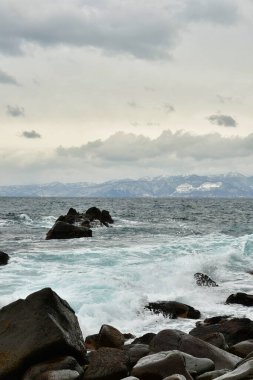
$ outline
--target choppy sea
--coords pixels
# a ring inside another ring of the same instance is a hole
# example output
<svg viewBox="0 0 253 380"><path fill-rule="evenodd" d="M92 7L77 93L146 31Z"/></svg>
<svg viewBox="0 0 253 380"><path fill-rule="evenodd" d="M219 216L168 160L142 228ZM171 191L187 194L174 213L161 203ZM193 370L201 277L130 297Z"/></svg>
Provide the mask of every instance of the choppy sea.
<svg viewBox="0 0 253 380"><path fill-rule="evenodd" d="M175 300L186 303L200 310L203 318L222 314L253 318L253 309L237 305L224 305L228 294L239 291L253 293L253 275L247 274L248 269L253 271L253 200L241 199L143 199L35 198L0 198L0 249L11 256L8 266L0 267L0 307L40 289L44 287L50 287L69 303L76 312L84 335L97 333L103 323L111 324L124 332L131 332L138 336L146 332L156 332L166 328L177 328L187 333L194 326L196 321L183 319L171 320L142 309L148 301L167 300ZM66 213L71 206L81 213L92 206L109 210L115 221L113 227L108 228L104 227L93 229L93 237L68 240L45 240L46 232L51 228L58 216ZM215 288L197 287L193 277L195 272L202 272L208 275L221 286Z"/></svg>

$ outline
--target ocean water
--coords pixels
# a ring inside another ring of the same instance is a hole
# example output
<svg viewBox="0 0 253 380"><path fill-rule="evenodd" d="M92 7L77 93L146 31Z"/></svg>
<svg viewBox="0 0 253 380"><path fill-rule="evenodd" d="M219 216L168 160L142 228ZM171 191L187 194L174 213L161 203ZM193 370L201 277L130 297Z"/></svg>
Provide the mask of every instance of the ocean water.
<svg viewBox="0 0 253 380"><path fill-rule="evenodd" d="M110 324L125 332L131 332L137 336L147 332L157 332L165 328L177 328L188 333L197 321L184 319L171 320L151 313L143 308L148 301L167 300L175 300L186 303L200 310L203 318L222 314L253 318L253 309L237 305L224 305L227 296L234 292L240 291L252 293L253 275L248 274L247 270L253 270L253 200L239 199L235 200L215 199L118 199L61 198L0 198L0 249L11 256L8 266L0 267L0 307L27 295L44 287L50 287L70 303L77 314L84 336L98 332L101 325L105 323ZM66 214L69 208L73 207L82 212L92 206L109 210L115 221L113 227L108 228L104 227L93 229L93 237L67 240L45 240L46 233L52 226L59 215ZM193 277L195 272L202 272L208 275L221 286L215 288L197 287Z"/></svg>

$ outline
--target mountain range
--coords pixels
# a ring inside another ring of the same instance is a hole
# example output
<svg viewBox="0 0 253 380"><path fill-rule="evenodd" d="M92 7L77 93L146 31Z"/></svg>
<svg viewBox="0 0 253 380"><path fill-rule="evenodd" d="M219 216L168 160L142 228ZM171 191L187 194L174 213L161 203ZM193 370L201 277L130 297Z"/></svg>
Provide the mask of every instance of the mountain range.
<svg viewBox="0 0 253 380"><path fill-rule="evenodd" d="M0 186L0 196L15 197L197 197L201 198L206 197L249 198L253 198L253 176L247 177L241 174L235 173L230 173L222 175L202 176L197 175L177 176L162 176L151 178L129 179L114 180L101 183L77 182L79 183L64 183L56 182L44 184Z"/></svg>

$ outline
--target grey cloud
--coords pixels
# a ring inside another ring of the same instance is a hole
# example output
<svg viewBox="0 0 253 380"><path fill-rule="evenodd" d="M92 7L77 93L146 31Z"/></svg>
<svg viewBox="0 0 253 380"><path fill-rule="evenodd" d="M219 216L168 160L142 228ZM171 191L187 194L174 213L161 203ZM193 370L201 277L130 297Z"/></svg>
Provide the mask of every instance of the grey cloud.
<svg viewBox="0 0 253 380"><path fill-rule="evenodd" d="M137 103L133 101L131 101L127 103L129 107L134 108L138 108L139 107Z"/></svg>
<svg viewBox="0 0 253 380"><path fill-rule="evenodd" d="M25 131L22 133L22 137L24 137L28 139L34 139L41 138L41 135L37 132L34 130L30 131Z"/></svg>
<svg viewBox="0 0 253 380"><path fill-rule="evenodd" d="M44 1L34 0L32 3L28 0L21 1L13 0L10 7L9 0L2 0L0 6L1 19L0 30L0 51L5 54L21 54L26 45L30 43L46 47L52 47L56 45L67 45L93 47L108 53L127 54L140 58L149 59L159 59L170 58L172 50L178 42L182 31L186 30L188 23L204 21L226 24L235 22L238 16L235 0L194 0L190 2L186 0L161 0L157 2L153 0L148 2L143 0L136 1L132 0L121 2L117 0L86 1L78 0L70 2L66 0Z"/></svg>
<svg viewBox="0 0 253 380"><path fill-rule="evenodd" d="M233 98L230 96L223 96L218 94L217 97L219 102L222 104L232 103L233 102Z"/></svg>
<svg viewBox="0 0 253 380"><path fill-rule="evenodd" d="M236 120L232 117L228 115L218 114L214 115L212 115L208 117L208 120L213 124L215 124L219 126L232 127L236 127L237 125L237 124Z"/></svg>
<svg viewBox="0 0 253 380"><path fill-rule="evenodd" d="M9 84L18 86L19 85L16 79L10 75L6 73L0 69L0 84Z"/></svg>
<svg viewBox="0 0 253 380"><path fill-rule="evenodd" d="M68 148L60 147L57 150L57 155L72 158L78 158L85 161L91 160L92 164L105 165L113 162L115 165L136 163L134 164L145 165L158 166L162 163L170 162L172 160L186 160L190 159L196 162L207 161L211 161L215 162L238 157L248 157L253 155L253 133L246 137L223 137L217 133L197 136L182 131L173 133L169 130L162 133L157 139L151 139L142 135L128 134L121 132L116 133L104 141L100 140L77 147L72 147Z"/></svg>
<svg viewBox="0 0 253 380"><path fill-rule="evenodd" d="M173 107L171 104L167 103L165 105L164 103L164 108L167 113L170 113L175 111L174 105Z"/></svg>
<svg viewBox="0 0 253 380"><path fill-rule="evenodd" d="M24 110L24 108L22 107L17 106L17 105L15 106L7 105L7 109L6 112L9 116L16 117L24 116L25 115Z"/></svg>

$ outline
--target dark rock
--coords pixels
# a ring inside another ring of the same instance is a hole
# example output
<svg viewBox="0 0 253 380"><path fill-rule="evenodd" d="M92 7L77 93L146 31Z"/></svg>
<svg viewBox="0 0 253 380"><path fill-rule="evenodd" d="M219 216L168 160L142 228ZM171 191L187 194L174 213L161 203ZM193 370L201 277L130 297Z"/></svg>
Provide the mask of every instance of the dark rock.
<svg viewBox="0 0 253 380"><path fill-rule="evenodd" d="M60 357L49 360L45 362L39 363L35 365L28 369L25 374L22 380L30 380L37 379L37 376L45 374L45 379L47 375L47 374L52 372L53 371L69 370L73 372L75 377L72 378L77 378L84 373L83 369L73 357L67 356L69 357ZM76 372L78 376L75 375Z"/></svg>
<svg viewBox="0 0 253 380"><path fill-rule="evenodd" d="M199 286L218 287L217 283L211 279L208 275L201 273L196 273L195 272L194 277L196 280L196 284Z"/></svg>
<svg viewBox="0 0 253 380"><path fill-rule="evenodd" d="M185 360L182 354L178 352L161 352L156 354L145 357L139 360L139 361L132 370L131 375L136 377L141 380L161 380L168 376L176 374L180 374L184 376L188 380L192 380L191 376L187 370L185 364Z"/></svg>
<svg viewBox="0 0 253 380"><path fill-rule="evenodd" d="M150 351L149 345L143 344L127 344L129 345L124 345L123 348L128 354L129 358L129 363L132 368L142 357L149 355Z"/></svg>
<svg viewBox="0 0 253 380"><path fill-rule="evenodd" d="M75 238L90 237L92 236L92 232L91 230L84 227L80 227L64 222L58 221L60 222L56 222L54 226L48 232L46 236L46 240L53 239L70 239Z"/></svg>
<svg viewBox="0 0 253 380"><path fill-rule="evenodd" d="M215 333L211 333L204 336L200 337L200 339L213 345L224 350L227 350L228 347L223 334L222 333L214 332Z"/></svg>
<svg viewBox="0 0 253 380"><path fill-rule="evenodd" d="M253 295L251 295L244 293L235 293L237 294L232 294L227 298L226 303L227 304L240 304L246 306L253 306Z"/></svg>
<svg viewBox="0 0 253 380"><path fill-rule="evenodd" d="M85 213L87 217L90 221L97 220L101 221L101 210L96 207L92 207L88 209Z"/></svg>
<svg viewBox="0 0 253 380"><path fill-rule="evenodd" d="M200 325L209 325L213 324L222 323L228 320L229 319L231 319L231 315L225 315L221 316L217 316L209 318L206 318L202 323L201 321Z"/></svg>
<svg viewBox="0 0 253 380"><path fill-rule="evenodd" d="M102 210L101 215L101 219L100 219L102 223L106 225L109 224L113 224L114 222L114 221L111 216L109 212L110 211L104 210Z"/></svg>
<svg viewBox="0 0 253 380"><path fill-rule="evenodd" d="M195 319L199 319L201 316L200 312L192 307L188 305L174 301L159 301L157 302L150 302L147 306L146 304L145 308L150 310L156 314L163 314L164 317L175 318L179 317L184 318Z"/></svg>
<svg viewBox="0 0 253 380"><path fill-rule="evenodd" d="M248 340L240 342L230 347L229 352L230 352L240 357L244 358L253 351L253 339L249 340Z"/></svg>
<svg viewBox="0 0 253 380"><path fill-rule="evenodd" d="M87 350L95 350L99 348L98 345L98 334L92 334L94 335L90 335L85 338L85 346Z"/></svg>
<svg viewBox="0 0 253 380"><path fill-rule="evenodd" d="M119 330L112 326L108 325L102 325L98 334L91 335L86 337L85 341L85 345L87 349L97 349L101 347L105 347L118 348L122 347L125 341L125 337L124 336Z"/></svg>
<svg viewBox="0 0 253 380"><path fill-rule="evenodd" d="M128 375L128 356L125 351L119 349L113 348L102 347L95 351L91 351L88 355L88 359L89 363L83 377L83 380L120 380Z"/></svg>
<svg viewBox="0 0 253 380"><path fill-rule="evenodd" d="M132 339L136 338L135 337L132 333L123 333L123 335L126 341Z"/></svg>
<svg viewBox="0 0 253 380"><path fill-rule="evenodd" d="M167 329L160 332L153 339L150 344L150 348L152 352L168 351L173 350L178 350L189 354L194 356L198 358L208 358L212 360L215 365L215 369L225 369L223 368L231 369L241 360L238 357L220 349L210 344L192 336L184 333L178 330Z"/></svg>
<svg viewBox="0 0 253 380"><path fill-rule="evenodd" d="M218 378L218 377L223 375L229 372L229 370L225 369L220 369L222 370L218 370L207 372L198 376L197 376L196 380L212 380Z"/></svg>
<svg viewBox="0 0 253 380"><path fill-rule="evenodd" d="M145 344L149 345L152 340L156 335L155 333L147 333L142 336L135 339L132 343L133 344Z"/></svg>
<svg viewBox="0 0 253 380"><path fill-rule="evenodd" d="M162 380L186 380L185 376L177 374L172 374L174 375L169 376Z"/></svg>
<svg viewBox="0 0 253 380"><path fill-rule="evenodd" d="M71 207L68 212L67 214L68 216L71 215L78 215L78 212L76 211L77 210Z"/></svg>
<svg viewBox="0 0 253 380"><path fill-rule="evenodd" d="M229 372L223 375L216 378L216 380L249 380L253 379L253 360L249 360L240 365L232 371Z"/></svg>
<svg viewBox="0 0 253 380"><path fill-rule="evenodd" d="M6 306L0 309L0 380L20 380L25 371L30 367L37 363L42 362L56 356L72 356L78 360L81 364L85 363L85 357L86 353L82 334L76 317L74 312L68 304L49 288L45 288L28 296L25 300L21 299Z"/></svg>
<svg viewBox="0 0 253 380"><path fill-rule="evenodd" d="M2 251L0 251L0 266L5 265L7 265L9 259L9 255Z"/></svg>
<svg viewBox="0 0 253 380"><path fill-rule="evenodd" d="M247 318L235 318L228 320L222 320L218 323L212 324L207 324L199 325L195 328L191 330L189 334L193 336L197 337L201 339L207 335L216 332L222 333L224 335L226 343L230 346L245 340L253 339L253 321Z"/></svg>

